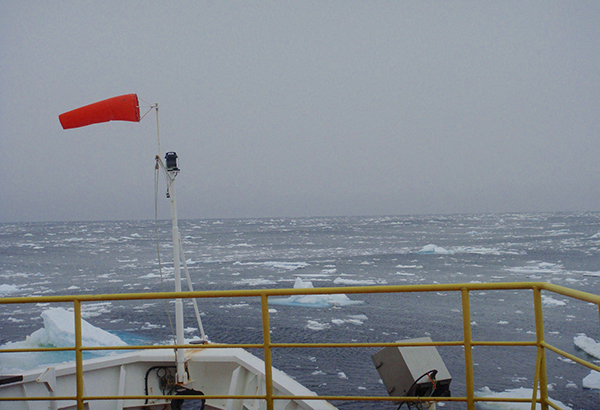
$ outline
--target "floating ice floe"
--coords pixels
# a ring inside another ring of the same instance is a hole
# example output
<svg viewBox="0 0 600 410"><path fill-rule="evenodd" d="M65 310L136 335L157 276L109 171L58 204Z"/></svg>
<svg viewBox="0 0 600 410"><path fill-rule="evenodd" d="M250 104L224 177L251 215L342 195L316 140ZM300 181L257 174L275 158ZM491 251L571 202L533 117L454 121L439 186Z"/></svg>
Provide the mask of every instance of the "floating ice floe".
<svg viewBox="0 0 600 410"><path fill-rule="evenodd" d="M221 305L219 306L220 308L231 309L243 308L251 306L247 303L243 302L240 303L234 304Z"/></svg>
<svg viewBox="0 0 600 410"><path fill-rule="evenodd" d="M23 341L15 342L10 342L0 347L7 348L69 347L73 347L75 343L74 326L74 313L61 308L51 308L41 313L44 323L44 327L35 331ZM56 352L50 353L31 352L26 355L19 353L8 353L4 354L0 363L0 374L9 374L16 371L32 369L45 365L55 364L74 360L73 352ZM82 319L82 346L124 346L128 345L122 339L106 331L96 327ZM84 356L95 357L112 353L110 352L84 352Z"/></svg>
<svg viewBox="0 0 600 410"><path fill-rule="evenodd" d="M380 279L376 280L372 279L361 280L351 279L347 279L339 277L337 277L334 281L333 283L339 285L370 285L383 284L387 284L387 281L384 279Z"/></svg>
<svg viewBox="0 0 600 410"><path fill-rule="evenodd" d="M546 262L534 262L527 266L505 268L506 271L522 274L551 274L564 273L564 267L559 264L550 263Z"/></svg>
<svg viewBox="0 0 600 410"><path fill-rule="evenodd" d="M499 249L495 248L478 247L470 246L463 246L456 248L456 252L459 253L475 254L484 255L500 255L501 253Z"/></svg>
<svg viewBox="0 0 600 410"><path fill-rule="evenodd" d="M82 318L88 319L94 317L99 316L105 313L109 313L111 311L112 303L110 302L100 302L96 303L91 303L87 304L83 307L82 314Z"/></svg>
<svg viewBox="0 0 600 410"><path fill-rule="evenodd" d="M505 398L520 398L531 399L533 396L533 389L527 388L522 388L509 389L502 392L495 392L486 386L476 392L475 391L475 396L480 397ZM478 402L478 408L489 410L531 410L531 403L492 402ZM572 410L572 408L557 400L549 399L559 408L565 410ZM535 408L537 410L541 409L541 405L538 403ZM538 392L538 398L539 396L539 390Z"/></svg>
<svg viewBox="0 0 600 410"><path fill-rule="evenodd" d="M226 247L228 248L243 247L248 248L252 248L255 246L247 243L239 243L237 244L231 244Z"/></svg>
<svg viewBox="0 0 600 410"><path fill-rule="evenodd" d="M154 273L148 273L148 274L141 276L138 277L138 279L152 279L158 278L162 277L158 274ZM164 267L163 270L165 270Z"/></svg>
<svg viewBox="0 0 600 410"><path fill-rule="evenodd" d="M600 343L598 343L593 339L582 333L574 337L574 343L578 348L582 350L586 353L600 360Z"/></svg>
<svg viewBox="0 0 600 410"><path fill-rule="evenodd" d="M600 271L596 272L583 272L583 276L598 277L600 277Z"/></svg>
<svg viewBox="0 0 600 410"><path fill-rule="evenodd" d="M582 382L583 388L592 389L600 389L600 373L596 371L592 370L590 374L584 378Z"/></svg>
<svg viewBox="0 0 600 410"><path fill-rule="evenodd" d="M369 318L365 315L351 315L346 319L332 319L331 322L337 325L349 324L358 325L363 325L365 320Z"/></svg>
<svg viewBox="0 0 600 410"><path fill-rule="evenodd" d="M260 278L256 278L254 279L244 279L237 281L234 282L234 285L259 286L264 285L272 285L276 284L276 282L268 279Z"/></svg>
<svg viewBox="0 0 600 410"><path fill-rule="evenodd" d="M310 264L303 262L265 262L264 265L278 269L291 270L295 270L302 269L306 268Z"/></svg>
<svg viewBox="0 0 600 410"><path fill-rule="evenodd" d="M268 301L271 304L293 306L316 307L344 306L363 303L363 301L353 301L344 294L325 294L323 295L294 295L284 298L272 298ZM294 286L295 289L305 289L314 287L311 281L304 281L300 278L296 278Z"/></svg>
<svg viewBox="0 0 600 410"><path fill-rule="evenodd" d="M305 268L310 265L305 262L284 262L278 261L256 262L245 262L245 263L237 261L238 262L234 262L234 265L249 266L255 265L258 266L264 266L276 269L288 270L291 271Z"/></svg>
<svg viewBox="0 0 600 410"><path fill-rule="evenodd" d="M326 323L322 323L314 320L308 320L307 322L307 326L306 326L308 329L318 331L330 328L331 327L330 325Z"/></svg>
<svg viewBox="0 0 600 410"><path fill-rule="evenodd" d="M445 255L454 253L450 251L436 245L432 244L427 244L429 245L424 246L421 250L416 253L421 254L442 254Z"/></svg>
<svg viewBox="0 0 600 410"><path fill-rule="evenodd" d="M75 345L74 313L61 308L51 308L41 313L44 323L44 327L34 332L26 338L26 343L30 346L46 346L67 347ZM128 345L118 337L104 330L94 326L82 319L81 321L82 331L82 346L123 346Z"/></svg>
<svg viewBox="0 0 600 410"><path fill-rule="evenodd" d="M552 306L565 306L566 302L559 300L556 299L546 295L542 295L542 305L545 306L551 307Z"/></svg>
<svg viewBox="0 0 600 410"><path fill-rule="evenodd" d="M161 325L153 324L149 322L145 322L145 324L139 329L143 330L147 330L160 329L165 327L165 325Z"/></svg>
<svg viewBox="0 0 600 410"><path fill-rule="evenodd" d="M16 292L19 290L18 286L14 285L2 284L0 284L0 295Z"/></svg>

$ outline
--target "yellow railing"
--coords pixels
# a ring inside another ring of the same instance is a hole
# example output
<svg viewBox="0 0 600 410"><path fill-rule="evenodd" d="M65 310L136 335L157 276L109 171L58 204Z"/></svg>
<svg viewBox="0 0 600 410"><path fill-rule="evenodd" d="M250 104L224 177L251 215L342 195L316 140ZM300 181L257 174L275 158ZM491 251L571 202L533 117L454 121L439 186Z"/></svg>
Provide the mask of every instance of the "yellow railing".
<svg viewBox="0 0 600 410"><path fill-rule="evenodd" d="M415 401L420 399L413 397L339 396L273 396L273 390L271 350L275 348L304 348L308 347L325 348L377 347L398 346L464 346L466 397L433 397L421 398L422 401L466 402L468 410L473 410L476 401L495 402L529 402L533 410L538 402L543 410L560 408L548 399L546 356L547 349L593 370L600 371L600 367L555 347L545 341L542 299L542 291L551 292L597 305L600 313L600 296L542 282L516 282L512 283L488 283L347 287L299 289L278 289L147 293L63 296L17 297L0 298L0 304L45 303L70 302L74 304L75 322L75 347L61 348L0 349L0 354L9 352L74 351L76 359L76 396L52 397L0 397L0 401L75 400L79 409L84 410L84 402L91 400L126 399L169 399L173 396L156 395L148 396L85 396L83 388L83 350L115 350L197 348L197 345L168 345L105 347L82 347L81 302L191 298L259 297L261 301L263 343L253 344L205 344L202 348L264 348L266 394L254 396L234 395L204 395L202 399L266 399L267 409L272 410L274 400L383 401ZM461 293L463 334L463 340L425 343L271 343L268 298L272 296L397 293L412 293L416 292L457 292ZM470 292L484 290L532 290L535 319L536 341L476 341L471 338L471 322ZM519 398L475 397L474 386L473 357L473 346L536 346L537 350L532 399ZM198 399L198 396L177 395L178 399Z"/></svg>

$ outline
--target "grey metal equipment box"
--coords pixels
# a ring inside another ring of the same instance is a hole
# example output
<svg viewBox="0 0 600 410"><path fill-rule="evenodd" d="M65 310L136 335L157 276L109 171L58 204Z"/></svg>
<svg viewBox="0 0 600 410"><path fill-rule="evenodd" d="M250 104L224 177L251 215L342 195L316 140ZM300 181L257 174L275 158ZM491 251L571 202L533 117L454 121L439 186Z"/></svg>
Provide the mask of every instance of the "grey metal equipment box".
<svg viewBox="0 0 600 410"><path fill-rule="evenodd" d="M372 359L379 374L390 396L441 396L446 397L450 396L449 386L452 378L435 346L412 346L410 347L387 347L372 355ZM404 343L423 343L432 342L431 337L425 337L400 341ZM435 389L426 373L437 370L435 377Z"/></svg>

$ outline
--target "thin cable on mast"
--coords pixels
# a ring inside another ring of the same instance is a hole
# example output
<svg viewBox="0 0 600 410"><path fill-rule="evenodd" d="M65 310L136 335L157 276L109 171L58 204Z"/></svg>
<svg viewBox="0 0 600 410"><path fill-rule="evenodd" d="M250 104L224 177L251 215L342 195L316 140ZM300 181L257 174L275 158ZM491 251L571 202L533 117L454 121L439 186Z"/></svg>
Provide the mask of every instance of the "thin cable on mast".
<svg viewBox="0 0 600 410"><path fill-rule="evenodd" d="M159 122L159 118L158 111L159 113L158 103L156 103L154 107L156 111L156 117L157 131L158 149L158 156L161 157L161 148L160 139Z"/></svg>

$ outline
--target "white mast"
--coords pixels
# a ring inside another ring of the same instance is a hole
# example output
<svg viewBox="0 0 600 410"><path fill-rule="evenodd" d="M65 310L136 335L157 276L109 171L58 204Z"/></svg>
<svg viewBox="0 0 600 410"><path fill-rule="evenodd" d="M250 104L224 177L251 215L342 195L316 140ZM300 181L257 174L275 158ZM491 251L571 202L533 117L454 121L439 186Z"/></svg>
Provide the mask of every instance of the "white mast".
<svg viewBox="0 0 600 410"><path fill-rule="evenodd" d="M168 177L167 195L170 200L171 215L172 223L173 257L174 268L175 292L181 292L180 250L181 245L178 227L178 223L175 188L175 178L179 171L176 162L177 156L175 152L168 152L165 157L166 161L166 173ZM182 345L185 343L184 338L183 308L183 303L181 297L175 300L176 345ZM185 354L185 349L178 348L176 351L177 373L177 383L188 383L184 362Z"/></svg>
<svg viewBox="0 0 600 410"><path fill-rule="evenodd" d="M189 290L193 291L191 280L187 267L183 252L178 226L177 208L175 186L175 179L180 170L177 166L177 154L174 152L167 152L165 156L165 163L160 159L161 152L158 116L158 103L151 107L156 110L157 131L158 143L158 155L156 156L157 170L159 165L165 173L167 185L167 196L170 201L170 206L172 225L173 258L174 268L175 292L182 292L181 271L181 264L183 264L187 279ZM184 333L183 300L180 298L175 299L175 317L176 325L175 332L175 345L185 345ZM177 382L183 384L188 383L188 375L185 369L185 349L180 348L176 349L177 378ZM201 321L196 299L192 299L201 336L202 343L206 343L207 341Z"/></svg>

